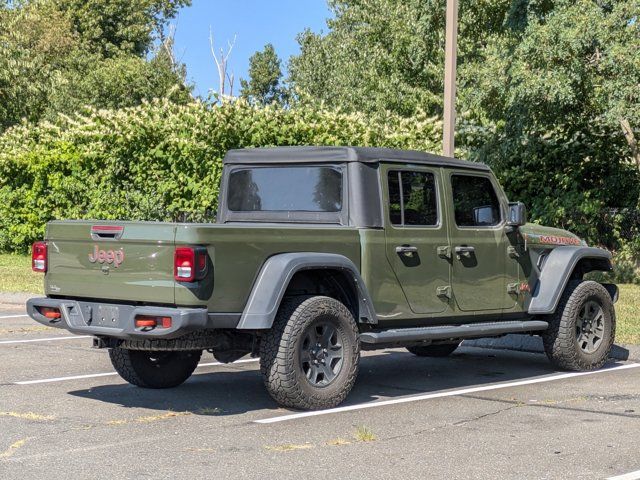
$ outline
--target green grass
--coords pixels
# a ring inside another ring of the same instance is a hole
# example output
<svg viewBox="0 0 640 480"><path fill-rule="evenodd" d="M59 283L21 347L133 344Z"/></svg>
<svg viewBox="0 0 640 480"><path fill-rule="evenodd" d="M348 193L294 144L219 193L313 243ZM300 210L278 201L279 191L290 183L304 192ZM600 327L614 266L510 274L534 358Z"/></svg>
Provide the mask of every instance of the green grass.
<svg viewBox="0 0 640 480"><path fill-rule="evenodd" d="M43 293L43 275L31 271L29 256L19 255L0 254L0 292L14 292ZM616 305L617 319L617 325L616 342L624 344L640 344L640 285L622 284L620 288L620 299Z"/></svg>
<svg viewBox="0 0 640 480"><path fill-rule="evenodd" d="M31 260L30 256L20 255L0 254L0 292L21 292L43 294L43 275L36 273L31 270Z"/></svg>
<svg viewBox="0 0 640 480"><path fill-rule="evenodd" d="M616 342L624 344L640 344L640 285L632 284L624 284L619 285L620 291L620 297L616 305L617 323Z"/></svg>

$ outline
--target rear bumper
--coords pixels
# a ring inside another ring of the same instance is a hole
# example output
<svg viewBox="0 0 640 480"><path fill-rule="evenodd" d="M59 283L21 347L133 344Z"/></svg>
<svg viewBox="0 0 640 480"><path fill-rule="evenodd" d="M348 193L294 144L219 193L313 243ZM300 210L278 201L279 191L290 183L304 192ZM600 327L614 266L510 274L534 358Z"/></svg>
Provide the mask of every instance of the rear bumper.
<svg viewBox="0 0 640 480"><path fill-rule="evenodd" d="M137 306L131 305L56 299L41 297L27 300L27 312L30 317L43 325L65 329L75 334L105 336L123 339L171 339L179 337L191 331L198 330L210 327L207 310L203 308L175 308L148 306ZM139 315L150 316L171 317L171 328L161 328L157 327L150 330L135 327L135 318ZM39 307L49 307L58 308L61 313L61 318L51 319L44 316L39 312Z"/></svg>

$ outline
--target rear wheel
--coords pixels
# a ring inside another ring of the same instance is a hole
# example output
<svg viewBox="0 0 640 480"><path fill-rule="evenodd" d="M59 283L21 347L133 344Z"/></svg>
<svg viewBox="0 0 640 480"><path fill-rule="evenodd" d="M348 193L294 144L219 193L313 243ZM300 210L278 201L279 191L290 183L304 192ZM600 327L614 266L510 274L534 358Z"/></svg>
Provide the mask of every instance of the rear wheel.
<svg viewBox="0 0 640 480"><path fill-rule="evenodd" d="M359 359L359 343L357 326L351 313L342 303L332 298L322 296L296 297L284 301L279 311L273 326L261 340L260 364L265 386L272 397L282 406L303 409L318 409L334 407L342 402L351 390L357 375Z"/></svg>
<svg viewBox="0 0 640 480"><path fill-rule="evenodd" d="M454 343L452 344L439 344L433 345L417 346L407 347L407 350L417 356L424 357L445 357L449 355L455 351L458 347L460 343Z"/></svg>
<svg viewBox="0 0 640 480"><path fill-rule="evenodd" d="M120 348L113 348L108 351L114 368L123 379L132 384L141 387L158 389L175 387L186 381L191 375L197 366L202 354L202 350L190 351L150 351L132 350Z"/></svg>
<svg viewBox="0 0 640 480"><path fill-rule="evenodd" d="M616 323L614 307L610 296L606 289L598 283L593 281L573 281L567 285L555 313L549 316L549 329L542 334L546 354L554 365L566 370L585 371L600 368L607 360L614 340Z"/></svg>

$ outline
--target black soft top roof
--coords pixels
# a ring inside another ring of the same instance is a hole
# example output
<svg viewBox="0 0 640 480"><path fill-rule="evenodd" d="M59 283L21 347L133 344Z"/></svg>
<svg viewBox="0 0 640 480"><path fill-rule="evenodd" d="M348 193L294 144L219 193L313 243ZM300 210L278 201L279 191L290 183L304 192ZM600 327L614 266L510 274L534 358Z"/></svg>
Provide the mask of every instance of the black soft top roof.
<svg viewBox="0 0 640 480"><path fill-rule="evenodd" d="M275 147L236 149L229 151L224 158L223 163L228 164L302 163L333 162L337 163L350 162L376 163L381 161L388 162L408 163L455 167L480 170L490 170L485 164L456 159L418 151L383 148L365 147L303 146L301 147Z"/></svg>

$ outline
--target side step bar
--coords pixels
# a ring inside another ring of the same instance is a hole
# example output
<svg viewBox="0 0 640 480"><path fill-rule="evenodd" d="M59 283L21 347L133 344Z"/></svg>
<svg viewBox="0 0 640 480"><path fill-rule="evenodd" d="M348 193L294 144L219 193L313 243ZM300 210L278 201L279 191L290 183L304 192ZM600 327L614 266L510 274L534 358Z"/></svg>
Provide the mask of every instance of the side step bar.
<svg viewBox="0 0 640 480"><path fill-rule="evenodd" d="M360 334L360 341L367 344L381 344L431 340L457 339L490 337L510 333L519 333L546 330L548 326L548 322L537 320L529 321L512 321L456 325L395 329L373 332L367 332Z"/></svg>

